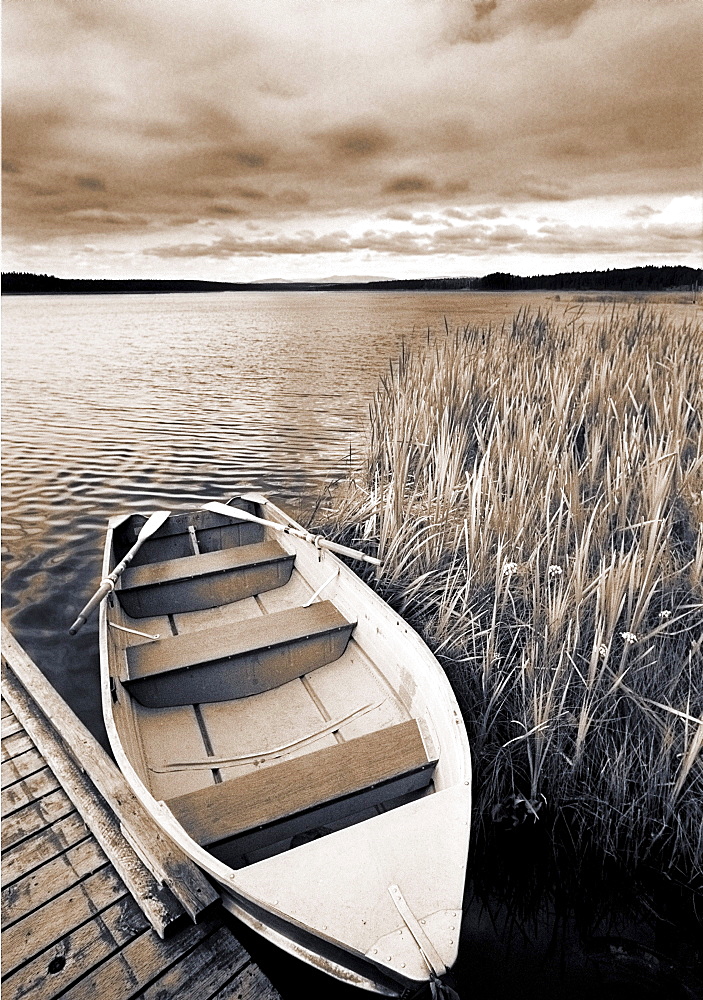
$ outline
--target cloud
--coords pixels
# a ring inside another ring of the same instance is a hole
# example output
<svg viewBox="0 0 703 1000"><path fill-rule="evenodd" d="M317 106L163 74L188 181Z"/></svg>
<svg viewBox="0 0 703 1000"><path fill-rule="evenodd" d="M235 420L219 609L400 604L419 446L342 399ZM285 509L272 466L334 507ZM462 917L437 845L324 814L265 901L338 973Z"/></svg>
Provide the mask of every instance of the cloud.
<svg viewBox="0 0 703 1000"><path fill-rule="evenodd" d="M317 136L330 155L341 160L357 160L376 156L387 153L393 147L393 140L388 130L376 125L358 124L332 129Z"/></svg>
<svg viewBox="0 0 703 1000"><path fill-rule="evenodd" d="M636 218L647 219L659 213L660 211L646 204L642 204L629 209L624 215L629 218Z"/></svg>
<svg viewBox="0 0 703 1000"><path fill-rule="evenodd" d="M638 224L626 226L574 226L561 222L543 223L534 233L518 223L475 221L462 226L440 227L433 232L367 230L359 235L339 229L322 235L308 231L269 235L229 234L208 242L195 242L155 246L145 251L146 255L163 258L213 258L300 256L362 252L391 256L466 256L479 257L498 252L509 255L534 254L544 256L604 254L609 255L653 253L694 254L701 235L698 224L675 222L667 224Z"/></svg>
<svg viewBox="0 0 703 1000"><path fill-rule="evenodd" d="M413 213L411 210L394 208L387 211L383 217L389 219L400 221L412 221L413 217Z"/></svg>
<svg viewBox="0 0 703 1000"><path fill-rule="evenodd" d="M99 178L93 177L77 177L75 181L78 187L90 191L105 191L105 184Z"/></svg>
<svg viewBox="0 0 703 1000"><path fill-rule="evenodd" d="M411 195L424 194L433 190L434 184L431 178L420 174L406 174L394 178L386 183L383 188L384 193L395 195L402 194Z"/></svg>
<svg viewBox="0 0 703 1000"><path fill-rule="evenodd" d="M505 209L500 206L489 206L469 212L463 209L452 207L445 209L442 214L447 218L461 220L470 221L482 219L491 220L497 219L505 216Z"/></svg>
<svg viewBox="0 0 703 1000"><path fill-rule="evenodd" d="M341 218L390 219L422 229L443 218L445 229L511 219L510 205L537 202L566 208L582 199L629 197L635 211L665 193L674 196L699 189L701 43L696 0L438 0L433 4L414 0L348 0L330 5L292 0L146 3L142 0L46 0L40 5L8 0L4 9L4 226L16 246L55 241L57 246L115 234L163 233L163 246L202 247L188 227L258 223L276 233L335 232ZM396 237L398 254L442 252L440 238ZM391 234L377 234L359 252L390 246ZM490 225L495 240L510 248L509 230ZM337 238L354 253L358 236ZM306 239L288 236L297 255ZM490 238L476 230L469 247ZM222 252L239 252L237 242L220 246Z"/></svg>
<svg viewBox="0 0 703 1000"><path fill-rule="evenodd" d="M555 32L567 37L576 27L578 22L595 6L596 0L450 0L447 4L447 39L452 43L487 43L520 29L535 32Z"/></svg>
<svg viewBox="0 0 703 1000"><path fill-rule="evenodd" d="M148 224L148 218L134 214L113 212L100 209L81 209L70 213L73 219L80 223L97 224L101 227L106 226L119 226L131 228L142 228Z"/></svg>

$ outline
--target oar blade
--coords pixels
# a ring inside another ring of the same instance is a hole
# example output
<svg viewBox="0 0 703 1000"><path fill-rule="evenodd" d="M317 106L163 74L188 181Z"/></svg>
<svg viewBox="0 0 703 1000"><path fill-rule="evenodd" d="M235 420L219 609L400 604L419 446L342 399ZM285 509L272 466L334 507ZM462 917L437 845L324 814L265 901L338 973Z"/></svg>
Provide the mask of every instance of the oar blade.
<svg viewBox="0 0 703 1000"><path fill-rule="evenodd" d="M69 630L70 635L75 635L85 623L92 612L113 589L118 578L132 559L143 543L155 533L164 523L170 515L171 511L155 511L146 521L139 532L133 546L122 560L113 570L106 579L102 581L100 587L83 609Z"/></svg>
<svg viewBox="0 0 703 1000"><path fill-rule="evenodd" d="M165 522L171 516L171 511L160 510L151 514L140 530L137 536L137 540L141 542L152 536Z"/></svg>
<svg viewBox="0 0 703 1000"><path fill-rule="evenodd" d="M236 509L217 501L211 501L204 504L201 509L206 510L226 516L236 516Z"/></svg>
<svg viewBox="0 0 703 1000"><path fill-rule="evenodd" d="M284 526L261 518L241 508L235 506L227 505L217 501L212 501L203 505L201 509L238 520L243 520L269 527L281 531L285 530Z"/></svg>

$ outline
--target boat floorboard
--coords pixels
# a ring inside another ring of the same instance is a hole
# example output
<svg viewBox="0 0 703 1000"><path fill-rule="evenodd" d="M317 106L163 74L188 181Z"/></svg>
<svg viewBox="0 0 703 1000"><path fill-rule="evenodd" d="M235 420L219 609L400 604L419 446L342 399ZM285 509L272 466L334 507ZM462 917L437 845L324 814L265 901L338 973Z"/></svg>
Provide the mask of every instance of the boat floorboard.
<svg viewBox="0 0 703 1000"><path fill-rule="evenodd" d="M163 940L150 927L148 921L21 726L2 699L3 818L2 971L4 1000L51 1000L58 996L81 1000L99 997L127 999L139 997L163 1000L185 996L192 1000L277 1000L280 996L240 943L220 912Z"/></svg>
<svg viewBox="0 0 703 1000"><path fill-rule="evenodd" d="M352 636L342 657L282 685L238 701L212 702L150 710L133 701L132 707L149 788L156 799L170 799L222 781L238 778L262 767L276 765L276 757L242 761L209 769L201 765L210 756L222 759L254 755L313 736L333 722L344 720L338 730L291 749L285 756L291 758L407 721L411 715L357 644ZM313 589L295 567L286 586L213 609L132 621L124 617L119 621L154 635L193 634L213 626L218 628L302 606L313 596ZM113 631L113 639L123 649L149 640L129 633ZM199 766L166 771L170 762L202 762ZM324 592L315 600L326 601ZM262 747L262 732L267 742Z"/></svg>

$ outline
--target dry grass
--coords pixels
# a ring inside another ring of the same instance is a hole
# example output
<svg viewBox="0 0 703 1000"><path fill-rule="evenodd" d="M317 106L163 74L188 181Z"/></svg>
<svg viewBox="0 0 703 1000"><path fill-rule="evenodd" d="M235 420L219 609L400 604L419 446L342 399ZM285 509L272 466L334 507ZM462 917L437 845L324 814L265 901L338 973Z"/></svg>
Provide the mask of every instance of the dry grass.
<svg viewBox="0 0 703 1000"><path fill-rule="evenodd" d="M700 376L703 330L691 323L673 324L664 313L632 308L606 314L590 325L524 312L503 328L467 328L437 340L416 356L404 353L380 385L371 407L368 452L358 473L336 493L326 533L380 552L385 568L373 585L418 628L445 666L465 710L475 765L478 836L489 834L492 823L551 817L565 821L578 847L590 846L633 865L656 862L693 878L703 864L703 383Z"/></svg>

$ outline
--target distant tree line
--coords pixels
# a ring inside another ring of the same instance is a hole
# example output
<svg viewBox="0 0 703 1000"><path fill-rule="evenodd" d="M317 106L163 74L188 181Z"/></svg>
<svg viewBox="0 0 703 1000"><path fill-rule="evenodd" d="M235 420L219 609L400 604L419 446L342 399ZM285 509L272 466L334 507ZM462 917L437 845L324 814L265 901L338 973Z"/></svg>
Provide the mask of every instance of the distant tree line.
<svg viewBox="0 0 703 1000"><path fill-rule="evenodd" d="M700 287L703 282L703 270L684 266L644 266L625 269L609 269L604 271L570 272L524 277L498 271L482 277L415 279L400 281L381 281L345 287L385 290L399 289L412 290L444 290L467 289L477 291L563 290L568 291L659 291Z"/></svg>
<svg viewBox="0 0 703 1000"><path fill-rule="evenodd" d="M44 274L10 272L2 275L2 294L111 294L230 291L301 291L316 290L339 291L449 291L453 290L500 291L552 290L559 291L626 291L643 292L699 288L703 283L703 270L684 266L643 266L624 269L609 269L604 271L572 272L524 277L498 271L483 277L449 277L345 283L288 282L266 283L248 283L188 280L134 279L66 279Z"/></svg>
<svg viewBox="0 0 703 1000"><path fill-rule="evenodd" d="M498 272L477 279L473 287L479 290L544 290L641 291L654 291L697 287L702 283L703 270L684 266L650 266L621 269L609 269L604 271L572 272L524 277Z"/></svg>
<svg viewBox="0 0 703 1000"><path fill-rule="evenodd" d="M201 292L216 291L240 286L214 281L144 279L69 279L59 278L51 275L20 272L2 273L2 293L7 294L97 294L185 292Z"/></svg>

